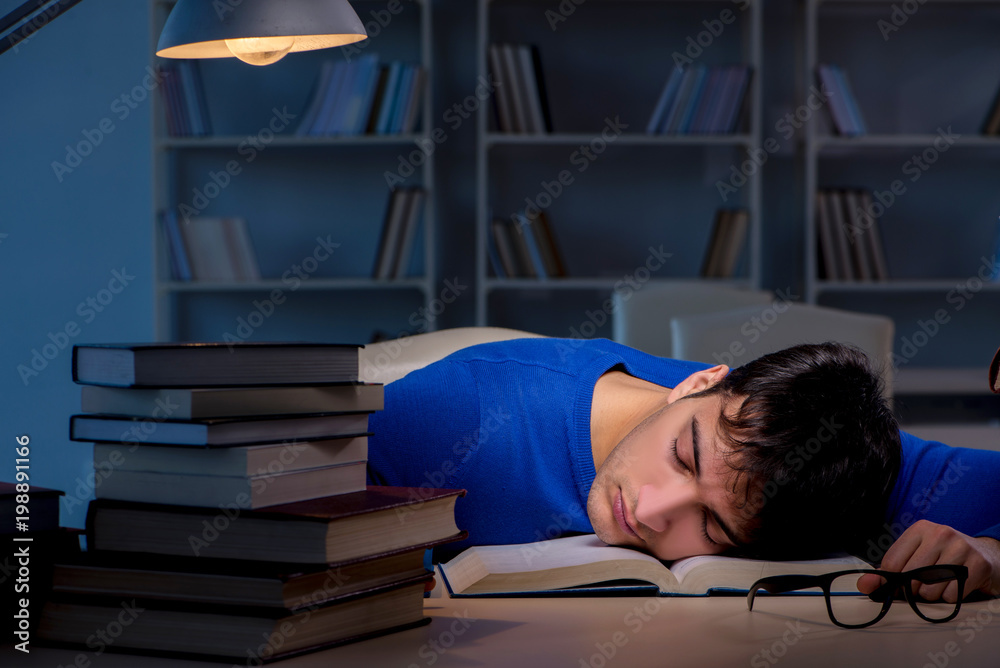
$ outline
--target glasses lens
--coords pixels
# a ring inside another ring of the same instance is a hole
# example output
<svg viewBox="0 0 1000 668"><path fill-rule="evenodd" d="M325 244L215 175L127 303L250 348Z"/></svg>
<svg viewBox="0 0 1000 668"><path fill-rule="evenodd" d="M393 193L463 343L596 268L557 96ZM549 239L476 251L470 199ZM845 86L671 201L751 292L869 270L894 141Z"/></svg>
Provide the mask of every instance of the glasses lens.
<svg viewBox="0 0 1000 668"><path fill-rule="evenodd" d="M953 572L943 569L929 569L918 574L911 584L914 594L912 598L919 613L927 619L934 621L947 619L957 611L957 603L947 603L941 600L937 592L956 579ZM931 586L938 600L932 602L925 600L916 592L921 584L925 587Z"/></svg>
<svg viewBox="0 0 1000 668"><path fill-rule="evenodd" d="M857 582L861 576L858 572L837 577L831 585L830 608L836 621L846 625L861 625L873 622L881 612L883 597L878 597L878 601L858 592Z"/></svg>

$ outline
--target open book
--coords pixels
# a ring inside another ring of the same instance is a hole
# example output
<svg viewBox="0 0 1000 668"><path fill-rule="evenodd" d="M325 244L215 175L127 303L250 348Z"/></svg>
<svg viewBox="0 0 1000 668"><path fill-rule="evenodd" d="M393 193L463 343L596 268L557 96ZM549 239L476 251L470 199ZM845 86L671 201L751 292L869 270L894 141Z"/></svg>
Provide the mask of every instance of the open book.
<svg viewBox="0 0 1000 668"><path fill-rule="evenodd" d="M816 574L871 566L858 558L847 556L808 561L764 561L722 556L697 556L679 560L667 565L651 555L628 548L608 546L592 533L526 544L472 547L443 565L441 569L452 596L469 596L540 595L584 593L629 593L642 591L663 596L704 596L714 591L746 592L757 579L778 574ZM822 593L817 589L804 592Z"/></svg>

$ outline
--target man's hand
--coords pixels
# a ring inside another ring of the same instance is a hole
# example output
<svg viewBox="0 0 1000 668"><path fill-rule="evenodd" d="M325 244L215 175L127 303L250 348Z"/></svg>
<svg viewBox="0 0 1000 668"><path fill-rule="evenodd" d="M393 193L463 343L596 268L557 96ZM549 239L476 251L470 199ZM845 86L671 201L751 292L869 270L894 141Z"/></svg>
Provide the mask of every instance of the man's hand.
<svg viewBox="0 0 1000 668"><path fill-rule="evenodd" d="M1000 541L988 537L972 538L950 527L925 520L921 520L908 527L884 555L880 570L899 572L936 564L955 564L968 566L969 578L965 586L965 596L978 591L994 597L1000 596ZM953 582L920 586L913 592L928 601L943 599L947 602L955 602L958 596L957 583ZM861 593L872 593L883 581L877 575L863 575L857 583Z"/></svg>

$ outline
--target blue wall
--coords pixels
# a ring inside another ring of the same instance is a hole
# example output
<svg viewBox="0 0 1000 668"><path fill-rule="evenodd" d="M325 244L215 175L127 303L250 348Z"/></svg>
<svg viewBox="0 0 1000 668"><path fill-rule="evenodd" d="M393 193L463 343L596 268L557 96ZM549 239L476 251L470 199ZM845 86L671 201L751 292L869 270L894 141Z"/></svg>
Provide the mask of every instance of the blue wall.
<svg viewBox="0 0 1000 668"><path fill-rule="evenodd" d="M0 152L0 203L0 285L2 361L0 368L0 401L3 430L0 451L0 480L14 480L15 437L29 435L31 483L64 490L82 503L63 503L62 523L81 527L91 490L84 484L92 464L90 445L68 441L68 416L79 409L79 387L71 382L71 344L152 338L150 184L150 97L144 86L150 57L148 4L134 0L90 0L69 11L13 50L0 55ZM67 145L86 156L67 158ZM52 168L54 161L66 165L67 171ZM84 481L79 496L73 491Z"/></svg>

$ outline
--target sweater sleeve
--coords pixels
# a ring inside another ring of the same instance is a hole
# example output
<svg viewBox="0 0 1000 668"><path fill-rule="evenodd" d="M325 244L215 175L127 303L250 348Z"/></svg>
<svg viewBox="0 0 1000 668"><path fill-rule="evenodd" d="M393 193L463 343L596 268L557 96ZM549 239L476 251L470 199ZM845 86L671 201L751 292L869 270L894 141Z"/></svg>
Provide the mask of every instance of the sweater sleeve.
<svg viewBox="0 0 1000 668"><path fill-rule="evenodd" d="M990 537L1000 541L1000 451L952 447L936 441L926 441L901 431L903 457L900 472L889 507L889 527L896 535L908 526L921 519L950 526L961 532L974 537Z"/></svg>

